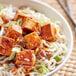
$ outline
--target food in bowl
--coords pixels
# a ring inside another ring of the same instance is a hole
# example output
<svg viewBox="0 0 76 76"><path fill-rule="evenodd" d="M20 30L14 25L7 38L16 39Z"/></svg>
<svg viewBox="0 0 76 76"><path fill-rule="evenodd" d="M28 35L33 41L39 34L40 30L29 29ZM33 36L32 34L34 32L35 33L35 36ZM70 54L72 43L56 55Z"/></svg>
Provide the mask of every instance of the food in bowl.
<svg viewBox="0 0 76 76"><path fill-rule="evenodd" d="M3 75L10 76L30 76L42 76L52 71L63 62L65 57L67 53L67 44L68 46L67 40L64 34L63 33L62 29L60 27L60 23L59 25L58 21L54 21L47 17L43 14L36 11L31 8L27 7L20 7L18 8L11 5L7 6L1 6L0 11L0 75L5 76Z"/></svg>

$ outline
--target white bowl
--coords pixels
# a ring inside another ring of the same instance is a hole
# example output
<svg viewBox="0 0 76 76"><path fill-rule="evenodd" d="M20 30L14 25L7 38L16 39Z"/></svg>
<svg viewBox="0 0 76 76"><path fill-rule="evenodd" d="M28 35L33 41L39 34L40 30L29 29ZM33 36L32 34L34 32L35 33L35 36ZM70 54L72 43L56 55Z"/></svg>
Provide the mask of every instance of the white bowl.
<svg viewBox="0 0 76 76"><path fill-rule="evenodd" d="M31 7L36 10L42 13L43 13L48 17L54 20L57 20L61 22L62 26L61 25L63 33L66 35L68 42L68 52L65 58L65 59L62 64L59 65L56 69L51 72L50 72L44 76L46 76L51 75L62 67L63 64L64 66L64 64L68 59L71 53L73 46L73 35L71 29L68 24L68 23L62 15L53 8L50 6L44 3L37 0L0 0L0 4L12 4L18 7L18 6L22 6L22 5Z"/></svg>

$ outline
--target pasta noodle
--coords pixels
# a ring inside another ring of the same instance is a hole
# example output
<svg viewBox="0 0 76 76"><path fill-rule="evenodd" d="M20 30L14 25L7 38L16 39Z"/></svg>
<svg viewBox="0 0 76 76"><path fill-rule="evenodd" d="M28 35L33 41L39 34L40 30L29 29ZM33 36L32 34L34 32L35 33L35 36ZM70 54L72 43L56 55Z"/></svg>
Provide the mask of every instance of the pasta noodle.
<svg viewBox="0 0 76 76"><path fill-rule="evenodd" d="M42 57L41 59L36 57L36 62L34 66L32 68L33 72L32 72L28 75L32 76L36 76L34 75L41 76L39 75L44 76L42 75L46 74L46 70L48 74L48 72L49 72L53 70L64 61L66 55L68 50L67 48L68 44L67 40L65 36L61 30L59 24L60 26L60 22L59 21L53 22L52 22L50 18L46 17L45 15L38 12L36 12L30 8L27 8L19 11L22 12L28 13L27 16L30 17L30 16L35 18L36 19L37 19L41 26L46 24L49 23L55 26L56 30L57 30L56 35L57 33L57 40L53 42L49 42L43 39L42 38L40 48L38 46L35 51L36 55L37 53L41 47L42 49L44 45L45 47L45 52L42 53L49 52L50 50L50 53L46 53L49 54L51 53L52 55L49 59L45 59L47 58L40 56ZM10 63L7 64L7 66L6 66L6 62L7 62L9 61L9 57L5 56L2 56L1 54L0 59L0 76L25 76L25 72L24 71L26 70L25 67L21 67L21 66L18 68L17 69L14 63L10 61ZM2 10L0 11L0 15L4 14L5 15L10 16L8 17L14 18L16 13L17 8L12 6L13 5L8 5L10 6L4 6ZM14 53L15 51L20 52L21 50L25 50L24 49L24 48L22 49L22 46L19 47L19 45L16 45L12 50ZM0 32L0 36L3 36L4 32L5 32L3 26ZM16 23L15 21L14 23Z"/></svg>

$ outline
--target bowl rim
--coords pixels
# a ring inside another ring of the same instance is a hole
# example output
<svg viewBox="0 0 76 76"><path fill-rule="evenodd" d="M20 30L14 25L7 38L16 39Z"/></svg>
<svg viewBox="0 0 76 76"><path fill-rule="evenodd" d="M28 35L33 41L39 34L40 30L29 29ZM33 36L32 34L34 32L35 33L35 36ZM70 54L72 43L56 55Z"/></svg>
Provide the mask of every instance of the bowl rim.
<svg viewBox="0 0 76 76"><path fill-rule="evenodd" d="M62 63L56 68L54 70L50 72L43 76L47 76L51 75L60 69L65 63L69 57L72 51L73 47L73 34L71 28L68 23L67 21L56 9L49 5L41 1L37 0L30 0L36 3L40 4L48 8L57 13L57 15L58 15L63 19L65 23L68 28L71 38L71 44L70 49L66 57L63 62L64 63Z"/></svg>
<svg viewBox="0 0 76 76"><path fill-rule="evenodd" d="M62 63L56 68L52 71L48 73L45 75L43 76L47 76L51 75L60 69L65 63L69 57L72 51L73 45L73 36L72 31L67 21L56 9L49 5L39 0L23 0L21 1L26 1L36 3L46 7L47 8L48 8L54 12L59 16L62 18L66 25L69 31L71 39L71 44L70 49L68 53L63 62L64 63ZM15 1L17 0L13 0Z"/></svg>

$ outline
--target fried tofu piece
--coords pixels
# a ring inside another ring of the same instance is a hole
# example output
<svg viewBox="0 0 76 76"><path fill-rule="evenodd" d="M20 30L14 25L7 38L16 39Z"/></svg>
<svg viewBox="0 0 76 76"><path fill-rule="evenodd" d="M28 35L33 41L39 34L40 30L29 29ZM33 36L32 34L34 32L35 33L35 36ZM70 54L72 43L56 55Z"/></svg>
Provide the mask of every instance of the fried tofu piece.
<svg viewBox="0 0 76 76"><path fill-rule="evenodd" d="M12 20L9 16L3 15L1 15L1 17L4 23L5 24Z"/></svg>
<svg viewBox="0 0 76 76"><path fill-rule="evenodd" d="M4 36L0 37L0 53L1 55L10 56L10 54L13 52L11 51L15 44L15 40Z"/></svg>
<svg viewBox="0 0 76 76"><path fill-rule="evenodd" d="M23 31L28 32L35 32L33 31L37 32L39 27L38 21L37 23L35 20L34 20L30 18L24 18L23 20L22 27Z"/></svg>
<svg viewBox="0 0 76 76"><path fill-rule="evenodd" d="M22 18L22 26L23 32L30 33L31 32L35 32L33 31L38 32L39 31L40 33L40 26L36 19L32 18L34 17L28 16L27 15L29 14L25 13L24 13L17 11L16 15L15 20L17 20L21 18Z"/></svg>
<svg viewBox="0 0 76 76"><path fill-rule="evenodd" d="M8 27L8 31L6 35L6 36L12 38L16 40L22 35L22 30L21 26L15 25L16 24L12 24Z"/></svg>
<svg viewBox="0 0 76 76"><path fill-rule="evenodd" d="M39 46L40 46L41 42L41 41L39 37L36 33L37 32L33 32L29 34L24 36L23 40L25 45L27 49L34 49Z"/></svg>
<svg viewBox="0 0 76 76"><path fill-rule="evenodd" d="M27 18L29 16L27 16L29 13L24 12L26 13L22 12L21 11L19 8L16 12L16 14L14 18L15 21L16 19L16 21L21 18L24 19L22 18ZM31 18L30 15L29 17Z"/></svg>
<svg viewBox="0 0 76 76"><path fill-rule="evenodd" d="M35 57L34 50L26 50L24 51L19 52L16 54L15 63L15 64L19 65L28 66L33 66L35 63Z"/></svg>
<svg viewBox="0 0 76 76"><path fill-rule="evenodd" d="M41 34L40 34L42 39L49 41L55 41L56 39L56 29L53 25L49 24L42 26L41 29Z"/></svg>
<svg viewBox="0 0 76 76"><path fill-rule="evenodd" d="M14 19L16 21L21 18L25 18L26 16L25 17L23 13L22 15L19 11L20 11L19 8L16 12Z"/></svg>

